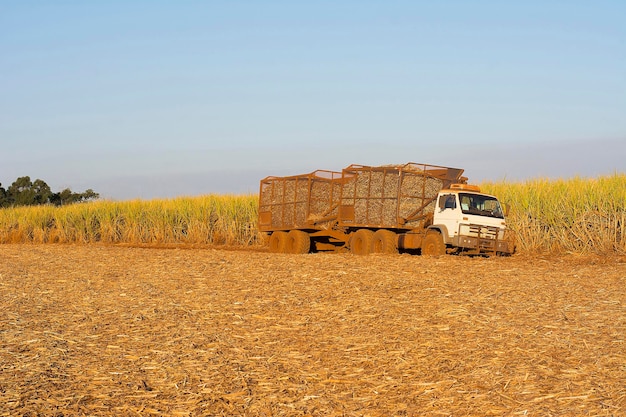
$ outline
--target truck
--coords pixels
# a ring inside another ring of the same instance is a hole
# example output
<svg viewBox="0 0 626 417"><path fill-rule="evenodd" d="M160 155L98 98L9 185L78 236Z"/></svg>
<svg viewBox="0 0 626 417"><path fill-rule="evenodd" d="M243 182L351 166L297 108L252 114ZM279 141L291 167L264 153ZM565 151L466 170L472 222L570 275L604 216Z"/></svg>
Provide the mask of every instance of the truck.
<svg viewBox="0 0 626 417"><path fill-rule="evenodd" d="M260 181L258 216L258 229L265 236L270 252L299 254L322 251L342 251L362 255L373 253L419 253L426 255L462 254L471 255L509 255L515 252L515 235L507 228L505 217L507 206L503 206L495 196L481 193L478 186L468 184L463 169L410 162L398 165L371 166L352 164L339 171L319 170L306 174L287 176L268 176Z"/></svg>

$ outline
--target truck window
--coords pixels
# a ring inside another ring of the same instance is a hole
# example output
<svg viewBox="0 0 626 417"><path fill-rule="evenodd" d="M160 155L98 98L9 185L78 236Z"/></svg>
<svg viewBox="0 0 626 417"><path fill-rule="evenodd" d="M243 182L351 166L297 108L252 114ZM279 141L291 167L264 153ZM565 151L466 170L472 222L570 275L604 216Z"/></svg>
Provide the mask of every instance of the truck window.
<svg viewBox="0 0 626 417"><path fill-rule="evenodd" d="M440 198L444 199L444 209L455 209L456 207L456 196L453 194L447 194L449 195L444 195Z"/></svg>
<svg viewBox="0 0 626 417"><path fill-rule="evenodd" d="M459 194L461 209L464 214L468 214L499 218L504 218L503 212L500 203L496 198L478 194L461 193Z"/></svg>
<svg viewBox="0 0 626 417"><path fill-rule="evenodd" d="M457 207L456 198L455 194L444 194L439 197L438 204L439 209L443 211L443 210L450 209L454 209Z"/></svg>

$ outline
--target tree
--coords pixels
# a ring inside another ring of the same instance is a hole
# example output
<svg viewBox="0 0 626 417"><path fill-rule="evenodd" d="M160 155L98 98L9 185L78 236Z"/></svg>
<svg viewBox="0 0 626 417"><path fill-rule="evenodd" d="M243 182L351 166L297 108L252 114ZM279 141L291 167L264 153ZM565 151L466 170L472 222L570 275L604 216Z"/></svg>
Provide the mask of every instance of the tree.
<svg viewBox="0 0 626 417"><path fill-rule="evenodd" d="M38 179L32 182L29 176L20 177L6 190L0 186L0 207L52 204L59 206L61 205L82 202L97 199L99 198L99 194L90 189L82 193L74 193L68 188L57 193L53 193L47 183L40 179Z"/></svg>
<svg viewBox="0 0 626 417"><path fill-rule="evenodd" d="M58 206L62 205L75 203L82 202L99 198L99 194L94 192L92 189L89 189L83 193L76 193L72 192L68 187L60 192L51 194L49 199L50 203Z"/></svg>
<svg viewBox="0 0 626 417"><path fill-rule="evenodd" d="M50 187L43 180L38 179L32 184L32 189L34 192L34 204L39 205L48 203L52 194Z"/></svg>
<svg viewBox="0 0 626 417"><path fill-rule="evenodd" d="M35 204L35 198L36 192L33 188L33 184L29 176L20 177L14 181L7 191L9 202L12 205L20 206L25 205L31 205Z"/></svg>
<svg viewBox="0 0 626 417"><path fill-rule="evenodd" d="M2 186L1 182L0 184L0 207L4 207L8 206L7 196L6 191Z"/></svg>

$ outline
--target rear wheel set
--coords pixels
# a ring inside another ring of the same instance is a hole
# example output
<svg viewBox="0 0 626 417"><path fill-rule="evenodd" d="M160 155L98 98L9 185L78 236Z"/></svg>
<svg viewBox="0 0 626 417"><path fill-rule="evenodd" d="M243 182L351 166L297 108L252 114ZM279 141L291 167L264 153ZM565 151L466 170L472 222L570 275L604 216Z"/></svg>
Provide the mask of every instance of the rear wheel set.
<svg viewBox="0 0 626 417"><path fill-rule="evenodd" d="M350 239L350 250L353 254L360 255L367 255L371 253L374 234L371 230L365 229L359 229L354 233Z"/></svg>
<svg viewBox="0 0 626 417"><path fill-rule="evenodd" d="M270 252L277 253L281 253L285 252L285 248L287 240L287 233L283 231L275 231L270 235L269 240L269 248Z"/></svg>
<svg viewBox="0 0 626 417"><path fill-rule="evenodd" d="M379 253L392 254L398 252L397 243L397 234L389 230L381 229L374 232L367 229L360 229L353 234L350 240L350 250L353 254L360 255L367 255L371 253Z"/></svg>
<svg viewBox="0 0 626 417"><path fill-rule="evenodd" d="M269 251L275 253L285 253L302 254L309 253L311 246L311 242L309 234L300 230L292 230L288 232L282 231L273 232L269 239Z"/></svg>
<svg viewBox="0 0 626 417"><path fill-rule="evenodd" d="M375 253L393 254L398 252L397 238L397 234L389 230L381 229L374 233L372 245L372 251Z"/></svg>
<svg viewBox="0 0 626 417"><path fill-rule="evenodd" d="M398 253L398 235L392 231L383 229L378 230L375 232L368 229L359 229L350 236L348 247L351 253L358 255L368 255L371 253L378 253L389 254ZM290 231L276 231L271 234L269 238L269 251L275 253L284 253L301 254L310 253L312 246L311 238L308 233L301 230L292 230Z"/></svg>
<svg viewBox="0 0 626 417"><path fill-rule="evenodd" d="M298 230L291 230L287 235L286 253L301 254L309 253L311 241L309 236L306 232Z"/></svg>

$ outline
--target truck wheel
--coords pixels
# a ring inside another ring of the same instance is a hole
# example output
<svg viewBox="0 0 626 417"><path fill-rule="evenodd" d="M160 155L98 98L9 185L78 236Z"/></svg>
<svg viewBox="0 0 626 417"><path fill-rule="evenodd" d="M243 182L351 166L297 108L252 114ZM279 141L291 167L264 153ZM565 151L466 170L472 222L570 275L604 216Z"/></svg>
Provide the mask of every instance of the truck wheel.
<svg viewBox="0 0 626 417"><path fill-rule="evenodd" d="M284 253L286 248L287 238L287 233L283 231L276 231L271 234L269 241L269 248L270 252L277 253Z"/></svg>
<svg viewBox="0 0 626 417"><path fill-rule="evenodd" d="M437 256L446 254L446 248L443 239L442 235L438 232L428 232L425 237L422 246L422 255L431 256Z"/></svg>
<svg viewBox="0 0 626 417"><path fill-rule="evenodd" d="M292 230L287 234L286 243L286 250L288 253L301 254L309 253L310 249L310 238L307 232L297 230Z"/></svg>
<svg viewBox="0 0 626 417"><path fill-rule="evenodd" d="M398 252L397 245L397 234L389 230L381 229L374 233L373 237L372 248L372 253L379 253L392 254Z"/></svg>
<svg viewBox="0 0 626 417"><path fill-rule="evenodd" d="M371 253L374 233L367 229L360 229L355 232L350 240L350 249L353 254L360 255L367 255Z"/></svg>

